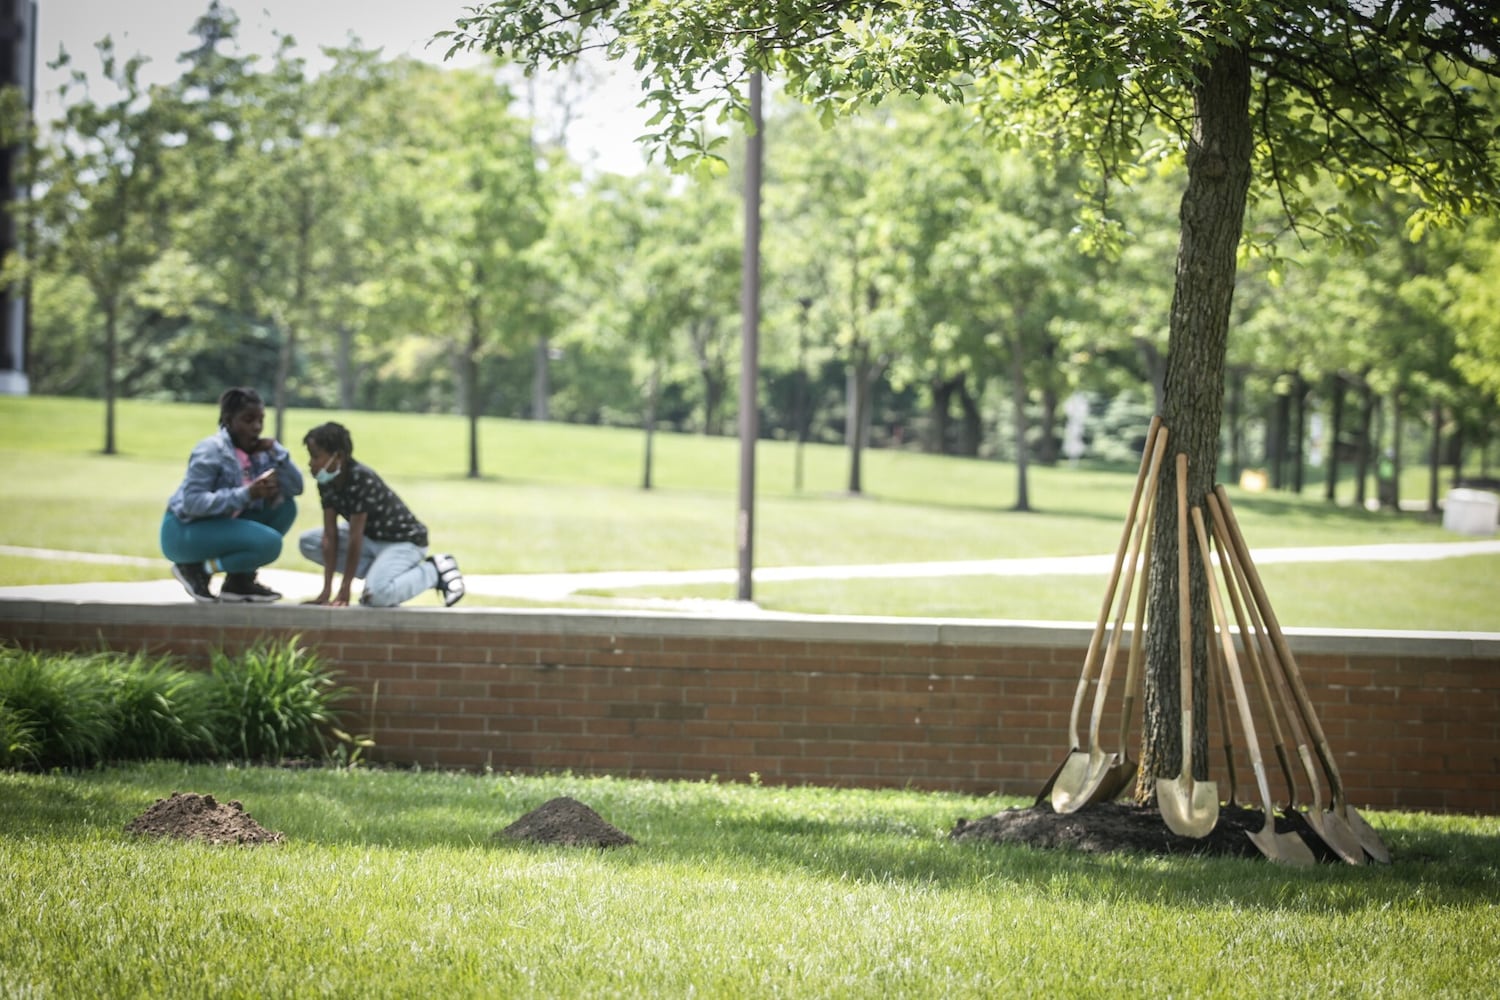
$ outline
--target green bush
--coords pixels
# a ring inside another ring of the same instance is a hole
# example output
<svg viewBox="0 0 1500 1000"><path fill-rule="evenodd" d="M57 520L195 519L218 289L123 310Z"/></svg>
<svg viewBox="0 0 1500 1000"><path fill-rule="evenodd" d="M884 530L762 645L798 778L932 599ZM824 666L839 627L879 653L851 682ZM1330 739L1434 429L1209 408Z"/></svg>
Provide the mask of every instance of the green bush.
<svg viewBox="0 0 1500 1000"><path fill-rule="evenodd" d="M221 756L213 725L216 704L213 678L206 674L182 669L170 660L139 655L116 658L102 677L116 716L115 735L106 757L113 760L138 760L161 759L201 760Z"/></svg>
<svg viewBox="0 0 1500 1000"><path fill-rule="evenodd" d="M279 642L264 640L234 657L217 650L212 655L211 673L215 681L217 743L230 755L245 761L277 763L290 758L328 758L338 719L332 705L348 694L348 689L337 686L335 673L323 665L316 653L300 647L298 636Z"/></svg>
<svg viewBox="0 0 1500 1000"><path fill-rule="evenodd" d="M39 768L94 766L102 760L115 735L115 717L105 684L101 682L101 662L108 654L43 654L7 646L0 648L0 705L6 706L13 719L20 719L20 728L31 730L26 756Z"/></svg>
<svg viewBox="0 0 1500 1000"><path fill-rule="evenodd" d="M296 637L280 642L264 641L235 656L215 650L209 672L186 670L167 657L113 653L38 653L0 644L0 768L90 767L105 762L158 759L195 760L228 759L275 763L291 758L314 758L352 765L371 740L342 732L333 704L348 694L313 652L300 648Z"/></svg>
<svg viewBox="0 0 1500 1000"><path fill-rule="evenodd" d="M13 769L35 764L38 748L35 727L21 709L0 701L0 768Z"/></svg>

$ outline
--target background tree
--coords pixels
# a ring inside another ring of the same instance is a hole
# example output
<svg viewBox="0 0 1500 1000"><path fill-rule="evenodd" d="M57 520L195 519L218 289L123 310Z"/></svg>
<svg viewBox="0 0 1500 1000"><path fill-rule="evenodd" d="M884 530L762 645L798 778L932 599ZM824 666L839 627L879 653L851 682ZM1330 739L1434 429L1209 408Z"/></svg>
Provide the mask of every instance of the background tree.
<svg viewBox="0 0 1500 1000"><path fill-rule="evenodd" d="M141 79L142 57L120 58L108 37L95 46L100 60L100 89L114 91L113 99L93 96L89 74L76 68L62 94L70 102L58 127L38 139L34 176L44 183L28 209L36 214L31 251L38 266L75 273L88 285L102 333L100 379L105 411L103 453L116 454L115 408L124 322L146 273L169 242L169 209L176 199L171 185L173 152L166 143L173 126ZM64 52L54 65L66 68L72 61Z"/></svg>
<svg viewBox="0 0 1500 1000"><path fill-rule="evenodd" d="M1188 491L1195 500L1208 492L1216 476L1228 329L1240 242L1251 188L1278 199L1292 218L1340 237L1339 214L1315 202L1312 182L1325 170L1338 171L1344 196L1400 187L1418 197L1414 230L1493 206L1500 191L1500 159L1493 119L1471 93L1497 82L1500 24L1487 9L1444 3L1380 4L1247 2L1226 7L1166 6L1146 0L1029 2L1001 5L952 5L898 0L850 12L812 0L761 2L737 0L634 0L604 5L504 0L487 4L458 21L457 45L515 53L533 67L572 60L583 47L598 44L651 75L665 145L692 153L713 152L700 127L705 102L744 116L745 97L738 83L751 68L784 78L795 91L834 115L898 91L930 92L961 100L972 74L999 76L997 105L1013 130L1059 137L1099 166L1098 177L1112 179L1117 164L1137 160L1148 121L1182 151L1186 165L1162 415L1190 461ZM1158 627L1148 637L1142 794L1179 759L1177 651L1172 627ZM1178 618L1174 504L1157 508L1149 601L1152 620L1164 626ZM1208 620L1203 567L1192 553L1194 619ZM1205 632L1195 635L1193 675L1206 682ZM1170 495L1176 479L1170 467L1161 487Z"/></svg>

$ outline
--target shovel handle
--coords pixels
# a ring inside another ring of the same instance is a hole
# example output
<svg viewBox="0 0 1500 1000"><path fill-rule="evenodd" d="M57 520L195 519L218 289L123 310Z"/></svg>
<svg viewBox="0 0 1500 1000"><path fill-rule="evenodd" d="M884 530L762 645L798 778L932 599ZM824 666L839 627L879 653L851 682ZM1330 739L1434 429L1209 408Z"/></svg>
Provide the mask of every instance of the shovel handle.
<svg viewBox="0 0 1500 1000"><path fill-rule="evenodd" d="M1215 490L1222 505L1249 584L1280 664L1292 689L1303 721L1312 736L1329 781L1336 806L1342 803L1343 793L1342 783L1336 763L1298 667L1272 608L1245 542L1224 487L1220 483Z"/></svg>
<svg viewBox="0 0 1500 1000"><path fill-rule="evenodd" d="M1248 753L1268 820L1274 810L1248 697L1219 590L1217 576L1213 570L1212 556L1201 508L1194 505L1192 515L1199 549L1206 571L1209 598L1224 658L1234 690L1236 703Z"/></svg>
<svg viewBox="0 0 1500 1000"><path fill-rule="evenodd" d="M1083 668L1073 702L1070 719L1070 744L1073 749L1080 749L1079 723L1089 684L1102 651L1103 635L1115 602L1115 596L1144 488L1157 438L1164 430L1160 415L1153 415L1151 421L1125 523L1102 604L1086 654Z"/></svg>
<svg viewBox="0 0 1500 1000"><path fill-rule="evenodd" d="M1188 539L1187 486L1188 456L1180 452L1176 457L1177 560L1178 566L1179 640L1179 665L1182 775L1187 778L1192 779L1193 705L1192 680L1192 630Z"/></svg>
<svg viewBox="0 0 1500 1000"><path fill-rule="evenodd" d="M1156 435L1142 492L1137 495L1139 509L1133 513L1134 526L1124 567L1117 613L1107 646L1095 695L1090 724L1090 751L1098 749L1103 713L1123 632L1124 623L1134 590L1142 538L1149 521L1157 477L1168 441L1168 430L1162 426Z"/></svg>

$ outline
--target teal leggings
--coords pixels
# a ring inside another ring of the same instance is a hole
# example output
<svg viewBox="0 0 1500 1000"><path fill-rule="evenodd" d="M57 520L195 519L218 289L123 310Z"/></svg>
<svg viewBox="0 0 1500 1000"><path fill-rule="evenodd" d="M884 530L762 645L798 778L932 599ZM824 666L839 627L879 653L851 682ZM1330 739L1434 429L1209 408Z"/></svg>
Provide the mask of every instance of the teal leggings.
<svg viewBox="0 0 1500 1000"><path fill-rule="evenodd" d="M295 522L297 507L294 500L288 498L272 509L244 511L236 518L224 517L206 518L184 523L169 512L164 515L160 533L161 549L166 558L175 563L208 562L212 569L235 573L253 573L261 567L275 561L280 555L283 537Z"/></svg>

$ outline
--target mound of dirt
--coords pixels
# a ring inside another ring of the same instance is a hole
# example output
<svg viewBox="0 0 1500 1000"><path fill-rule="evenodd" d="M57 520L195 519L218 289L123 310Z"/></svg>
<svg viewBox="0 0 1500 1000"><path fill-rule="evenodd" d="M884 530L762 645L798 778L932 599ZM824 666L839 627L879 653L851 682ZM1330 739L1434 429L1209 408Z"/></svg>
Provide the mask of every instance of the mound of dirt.
<svg viewBox="0 0 1500 1000"><path fill-rule="evenodd" d="M1130 852L1139 854L1250 857L1264 857L1246 834L1262 829L1266 818L1263 810L1234 806L1221 808L1217 824L1208 835L1200 839L1180 836L1169 830L1157 809L1128 802L1095 803L1074 814L1057 814L1048 802L1030 807L1006 810L977 820L959 819L949 836L953 839L1018 844L1040 848L1065 848L1090 853ZM1277 833L1311 831L1307 821L1299 814L1278 813L1274 824ZM1335 860L1316 834L1303 837L1320 860Z"/></svg>
<svg viewBox="0 0 1500 1000"><path fill-rule="evenodd" d="M238 800L223 804L216 801L213 796L194 793L179 793L174 791L169 798L159 799L149 809L126 826L126 832L155 836L166 836L187 840L198 840L213 844L261 844L282 842L285 836L279 832L266 830L249 815Z"/></svg>
<svg viewBox="0 0 1500 1000"><path fill-rule="evenodd" d="M546 844L597 847L601 848L623 846L635 843L634 839L603 820L592 808L569 797L557 797L541 805L494 835Z"/></svg>

